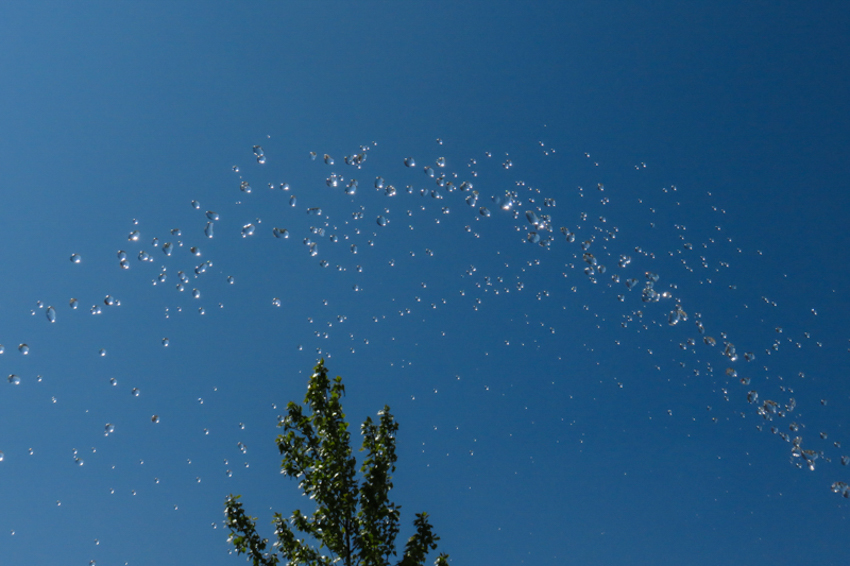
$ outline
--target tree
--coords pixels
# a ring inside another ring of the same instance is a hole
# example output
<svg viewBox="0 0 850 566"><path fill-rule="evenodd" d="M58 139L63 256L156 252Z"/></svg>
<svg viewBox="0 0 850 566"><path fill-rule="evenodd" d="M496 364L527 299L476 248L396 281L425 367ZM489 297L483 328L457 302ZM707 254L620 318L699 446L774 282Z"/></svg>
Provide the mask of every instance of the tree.
<svg viewBox="0 0 850 566"><path fill-rule="evenodd" d="M340 562L345 566L389 566L391 557L396 555L395 540L399 530L400 506L388 500L396 460L395 443L398 426L386 405L379 413L377 424L368 417L360 428L363 441L361 449L366 455L358 477L350 443L350 435L341 404L344 388L341 377L330 380L322 358L314 369L309 381L305 402L312 413L306 416L300 406L291 401L287 406L287 416L277 425L285 430L275 440L282 456L281 473L300 480L299 487L316 504L312 515L305 515L297 508L288 519L276 512L273 521L277 538L270 551L268 539L261 538L256 529L256 519L245 514L239 495L229 495L225 501L226 524L231 529L229 540L240 554L246 553L255 566L276 566L283 557L288 565L328 566ZM427 513L417 513L414 522L416 532L408 540L398 566L422 566L428 552L436 548L439 537L433 534ZM441 553L434 563L438 566L448 566L448 556ZM304 538L298 538L296 530L304 534L320 545L316 549ZM332 556L324 555L322 549L327 549Z"/></svg>

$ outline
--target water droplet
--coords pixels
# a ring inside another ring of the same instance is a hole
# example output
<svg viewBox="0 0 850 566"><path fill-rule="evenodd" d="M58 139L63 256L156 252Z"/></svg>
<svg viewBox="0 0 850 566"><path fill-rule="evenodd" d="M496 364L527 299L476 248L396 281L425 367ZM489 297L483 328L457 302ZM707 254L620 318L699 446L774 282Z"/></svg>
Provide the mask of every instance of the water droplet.
<svg viewBox="0 0 850 566"><path fill-rule="evenodd" d="M117 379L113 377L111 378L110 379L110 384L113 386L117 386L118 381L117 380Z"/></svg>
<svg viewBox="0 0 850 566"><path fill-rule="evenodd" d="M330 155L326 154L323 156L325 164L330 165L334 165L335 161L334 160Z"/></svg>
<svg viewBox="0 0 850 566"><path fill-rule="evenodd" d="M331 174L326 180L326 185L331 188L336 188L343 179L341 175Z"/></svg>
<svg viewBox="0 0 850 566"><path fill-rule="evenodd" d="M404 163L406 167L411 168L417 166L413 157L408 157L404 159Z"/></svg>
<svg viewBox="0 0 850 566"><path fill-rule="evenodd" d="M378 189L383 189L385 185L385 182L383 178L379 176L375 179L374 184L375 188Z"/></svg>
<svg viewBox="0 0 850 566"><path fill-rule="evenodd" d="M490 210L485 207L480 207L479 212L480 215L484 217L490 217L491 215Z"/></svg>
<svg viewBox="0 0 850 566"><path fill-rule="evenodd" d="M106 295L104 299L104 304L108 306L120 306L120 301L118 301L113 297L110 295Z"/></svg>
<svg viewBox="0 0 850 566"><path fill-rule="evenodd" d="M139 252L138 256L138 260L141 261L153 261L153 257L147 252L143 250Z"/></svg>
<svg viewBox="0 0 850 566"><path fill-rule="evenodd" d="M1 450L0 452L0 461L3 461L5 457L4 453Z"/></svg>
<svg viewBox="0 0 850 566"><path fill-rule="evenodd" d="M115 429L114 425L110 423L106 423L106 424L104 428L105 436L107 436L115 431Z"/></svg>
<svg viewBox="0 0 850 566"><path fill-rule="evenodd" d="M200 203L196 200L192 200L191 202L191 206L195 209L200 209Z"/></svg>
<svg viewBox="0 0 850 566"><path fill-rule="evenodd" d="M208 260L208 261L202 263L195 267L194 271L196 275L199 275L206 272L207 267L212 265L212 262ZM188 278L181 278L183 281L188 283Z"/></svg>
<svg viewBox="0 0 850 566"><path fill-rule="evenodd" d="M262 147L258 145L253 145L253 152L256 157L258 163L263 164L267 161ZM238 169L235 170L238 171Z"/></svg>
<svg viewBox="0 0 850 566"><path fill-rule="evenodd" d="M850 486L844 482L838 481L832 484L831 488L833 492L841 495L846 498L850 498Z"/></svg>
<svg viewBox="0 0 850 566"><path fill-rule="evenodd" d="M293 195L292 195L289 200L289 203L291 207L295 207L297 203L297 200L295 196Z"/></svg>
<svg viewBox="0 0 850 566"><path fill-rule="evenodd" d="M425 166L424 169L424 173L429 177L433 178L435 175L434 169L429 166Z"/></svg>
<svg viewBox="0 0 850 566"><path fill-rule="evenodd" d="M255 231L255 227L254 225L249 223L249 224L244 225L241 232L243 238L253 235Z"/></svg>
<svg viewBox="0 0 850 566"><path fill-rule="evenodd" d="M280 307L281 305L282 304L280 299L275 297L272 301L272 305L276 307Z"/></svg>
<svg viewBox="0 0 850 566"><path fill-rule="evenodd" d="M200 291L196 288L194 290L193 288L192 294L193 298L198 299L199 299L201 295Z"/></svg>
<svg viewBox="0 0 850 566"><path fill-rule="evenodd" d="M15 374L11 374L8 378L8 382L14 385L19 385L21 380L21 378Z"/></svg>
<svg viewBox="0 0 850 566"><path fill-rule="evenodd" d="M153 416L152 414L151 421L152 423L157 424L160 422L160 419L158 415L154 414Z"/></svg>
<svg viewBox="0 0 850 566"><path fill-rule="evenodd" d="M104 357L107 355L107 351L104 349L100 349L98 353L100 357Z"/></svg>
<svg viewBox="0 0 850 566"><path fill-rule="evenodd" d="M134 230L129 233L128 238L129 241L139 241L140 237L140 233L138 230Z"/></svg>
<svg viewBox="0 0 850 566"><path fill-rule="evenodd" d="M170 338L164 337L161 342L164 347L168 347L170 343L169 339Z"/></svg>
<svg viewBox="0 0 850 566"><path fill-rule="evenodd" d="M364 151L355 155L347 156L346 155L344 159L345 163L351 166L355 166L359 169L364 161L366 160L367 156L365 152L368 148L361 147Z"/></svg>
<svg viewBox="0 0 850 566"><path fill-rule="evenodd" d="M167 256L171 256L171 255L173 251L173 246L171 242L167 242L163 245L162 249L163 253Z"/></svg>
<svg viewBox="0 0 850 566"><path fill-rule="evenodd" d="M312 207L307 209L307 214L318 216L322 216L322 209L318 207Z"/></svg>
<svg viewBox="0 0 850 566"><path fill-rule="evenodd" d="M231 285L235 283L235 280L233 276L228 276L227 279L228 284L232 284Z"/></svg>
<svg viewBox="0 0 850 566"><path fill-rule="evenodd" d="M351 253L356 254L357 254L358 249L356 245L357 244L352 244L350 248L351 249Z"/></svg>
<svg viewBox="0 0 850 566"><path fill-rule="evenodd" d="M78 254L72 254L70 257L70 261L77 264L81 263L81 256Z"/></svg>
<svg viewBox="0 0 850 566"><path fill-rule="evenodd" d="M78 308L79 302L77 299L73 298L71 298L69 302L69 306L73 309L77 309Z"/></svg>
<svg viewBox="0 0 850 566"><path fill-rule="evenodd" d="M23 343L18 346L18 348L19 352L23 355L28 355L30 351L30 347L27 344Z"/></svg>
<svg viewBox="0 0 850 566"><path fill-rule="evenodd" d="M209 238L213 238L214 234L214 226L213 222L207 222L206 226L204 230L205 235Z"/></svg>
<svg viewBox="0 0 850 566"><path fill-rule="evenodd" d="M139 389L134 387L131 391L132 396L137 397L140 395L140 391Z"/></svg>
<svg viewBox="0 0 850 566"><path fill-rule="evenodd" d="M46 316L47 320L51 323L54 323L56 320L56 312L54 308L55 307L49 306L48 307L46 311Z"/></svg>
<svg viewBox="0 0 850 566"><path fill-rule="evenodd" d="M242 181L240 184L240 190L243 192L247 193L251 193L252 189L247 181Z"/></svg>
<svg viewBox="0 0 850 566"><path fill-rule="evenodd" d="M383 216L378 216L376 220L377 224L382 227L386 226L389 222L389 221L390 220Z"/></svg>
<svg viewBox="0 0 850 566"><path fill-rule="evenodd" d="M436 165L441 168L445 167L446 163L446 161L444 157L438 157L436 161Z"/></svg>

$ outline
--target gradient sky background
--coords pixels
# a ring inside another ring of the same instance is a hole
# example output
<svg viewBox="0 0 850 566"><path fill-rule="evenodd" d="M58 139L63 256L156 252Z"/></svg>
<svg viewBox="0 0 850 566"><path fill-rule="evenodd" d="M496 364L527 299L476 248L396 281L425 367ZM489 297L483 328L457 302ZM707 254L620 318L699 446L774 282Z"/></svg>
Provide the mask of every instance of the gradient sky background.
<svg viewBox="0 0 850 566"><path fill-rule="evenodd" d="M847 184L850 15L842 4L626 2L280 2L5 2L0 8L0 255L6 276L0 281L0 361L11 378L0 393L0 538L4 564L74 565L243 564L228 548L222 512L225 495L237 492L270 537L270 514L305 507L295 483L279 475L275 425L288 400L302 401L308 376L318 357L347 383L346 411L354 427L388 403L400 423L395 498L402 506L402 545L416 511L427 510L453 564L847 564L848 501L830 487L850 480L848 414L850 193ZM812 472L791 454L794 436L819 456ZM641 301L648 273L658 274L659 302ZM585 274L582 241L606 272ZM534 229L525 212L551 215L551 231ZM205 236L206 210L218 213L213 239ZM783 412L766 419L757 413L769 399ZM528 242L531 230L553 240L547 247ZM467 206L464 180L479 194L474 206ZM344 164L344 157L366 153L360 168ZM505 191L516 191L518 203L503 211ZM688 321L667 322L678 303ZM118 250L127 252L129 269L119 268ZM359 182L356 195L342 191L352 178ZM262 146L267 163L256 162L254 145ZM722 355L730 341L738 360Z"/></svg>

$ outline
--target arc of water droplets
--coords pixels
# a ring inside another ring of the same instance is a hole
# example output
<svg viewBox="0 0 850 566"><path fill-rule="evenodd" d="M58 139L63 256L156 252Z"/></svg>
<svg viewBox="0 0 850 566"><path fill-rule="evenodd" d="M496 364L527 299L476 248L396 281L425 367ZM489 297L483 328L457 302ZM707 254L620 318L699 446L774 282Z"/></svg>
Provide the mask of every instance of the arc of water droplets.
<svg viewBox="0 0 850 566"><path fill-rule="evenodd" d="M523 190L536 195L541 191L518 181L515 189L505 191L503 195L491 195L491 209L521 223L517 227L526 242L547 250L556 245L554 218L550 211L556 208L556 199L545 197L530 210L520 211ZM625 252L615 258L606 246L616 238L618 230L600 215L599 223L591 228L597 234L579 243L581 250L572 254L592 284L608 273L602 255L614 261L620 269L634 268L632 257ZM437 170L443 171L448 163L444 157L440 157L422 169L426 178L434 181L437 187L429 191L421 190L420 195L430 194L433 199L442 200L457 193L462 201L477 212L478 218L487 219L493 216L490 206L479 206L480 194L467 179L455 185L456 175L437 174ZM642 278L632 277L623 278L618 274L612 274L608 286L621 285L627 291L638 288L643 280L640 296L643 303L652 304L670 300L676 304L666 315L667 324L672 327L687 322L690 317L680 299L675 298L675 286L665 290L657 288L660 276L652 271L646 271ZM746 393L747 401L755 406L757 414L767 423L786 416L797 408L793 397L783 405L771 399L759 400L758 391L751 390ZM816 462L826 460L825 452L802 448L802 436L791 437L772 426L770 430L792 445L791 457L801 467L814 469ZM358 181L352 178L347 184L341 175L332 172L324 184L331 188L343 188L341 194L351 197L356 195ZM588 221L588 214L581 213L578 225L559 227L564 245L576 245L576 235ZM512 292L500 277L483 276L483 292ZM361 170L370 150L370 146L361 146L360 151L344 158L344 163ZM736 346L721 332L722 354L732 364L739 360ZM205 238L214 238L214 226L221 216L213 211L206 211L203 230ZM717 344L717 339L707 334L700 316L696 313L694 322L703 344L710 348ZM400 193L380 175L373 182L375 189L384 191L387 197L396 197ZM845 482L832 483L832 491L850 498L850 489ZM385 229L390 223L389 211L385 210L375 218L377 226ZM165 242L161 249L169 260L181 243ZM258 145L252 148L258 164L267 163L264 149ZM256 233L256 223L250 222L243 225L241 235L246 238ZM206 272L213 262L208 259L193 268L196 277ZM317 244L308 237L303 240L311 256L319 255ZM180 270L176 289L183 292L190 279ZM118 251L119 266L124 269L130 269L127 252ZM272 231L274 238L287 239L291 233L286 229L274 227ZM633 249L638 258L655 258L654 254L638 246ZM51 324L57 321L56 309L50 305L44 313ZM140 230L134 228L128 235L128 242L137 243L141 240ZM143 262L153 262L153 256L145 250L139 250L138 259ZM623 327L639 319L644 315L624 314ZM414 157L400 159L404 167L411 169L417 167ZM246 195L252 191L249 182L243 179L238 186ZM698 342L690 338L681 344L682 349L696 348ZM510 171L515 163L507 157L501 164L503 171ZM322 216L321 208L311 206L306 213L316 216ZM684 242L681 248L687 252L695 251L693 242ZM601 255L593 251L597 238L603 242ZM332 167L335 162L330 155L324 154L323 163ZM738 378L737 371L730 367L726 371L727 378ZM683 257L682 264L686 270L693 273L694 267ZM295 194L286 198L291 207L298 206ZM312 236L325 237L323 228L314 228ZM71 257L71 263L82 264L81 256L75 253ZM120 303L108 296L104 303L110 307ZM352 212L354 220L363 219L363 210ZM756 357L750 352L745 352L744 361L753 361ZM466 274L470 277L480 277L473 266ZM515 292L523 292L524 284L520 281L515 284ZM24 356L29 353L28 345L22 344L19 349ZM288 183L280 183L279 188L285 192L291 190ZM199 201L193 200L190 205L196 210L202 209ZM850 465L850 456L841 456L841 464ZM193 288L192 297L201 299L200 289ZM544 290L537 294L538 300L547 297L549 292ZM12 375L9 383L20 384L20 377ZM167 280L163 271L155 282L163 283ZM599 202L606 206L610 201L606 193ZM740 377L741 384L750 385L750 377ZM799 425L792 422L790 432L798 433ZM596 188L599 194L605 194L605 187L600 183ZM353 243L349 245L352 254L357 254L358 246ZM280 298L273 298L272 306L281 307ZM700 257L702 268L709 268L706 258ZM114 431L114 425L107 423L106 435ZM76 309L79 301L71 298L70 307ZM200 255L197 246L191 246L192 255ZM100 314L100 307L94 306L91 314ZM170 341L164 337L161 344L166 348ZM133 396L139 396L139 388L132 388ZM477 310L482 301L478 298L473 308ZM180 230L174 229L171 236L180 236ZM443 213L449 213L450 205L442 208ZM477 166L477 160L471 159L470 166ZM407 194L414 194L413 188L408 186ZM617 298L624 303L625 297L621 294ZM321 266L330 266L323 258ZM151 242L157 248L158 239ZM358 292L359 286L354 284L353 289ZM402 315L411 311L403 308ZM478 175L471 170L472 178ZM526 223L520 222L523 215ZM578 190L584 196L583 188Z"/></svg>

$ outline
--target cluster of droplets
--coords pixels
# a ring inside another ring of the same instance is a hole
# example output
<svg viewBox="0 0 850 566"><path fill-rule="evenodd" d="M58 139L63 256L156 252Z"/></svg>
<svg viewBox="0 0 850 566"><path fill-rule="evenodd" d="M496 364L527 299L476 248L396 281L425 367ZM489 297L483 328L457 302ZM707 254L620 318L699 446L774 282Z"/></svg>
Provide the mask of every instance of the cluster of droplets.
<svg viewBox="0 0 850 566"><path fill-rule="evenodd" d="M791 445L791 461L801 468L815 470L815 463L829 460L824 451L804 448L797 422L788 426L789 434L775 425L796 411L796 400L792 397L783 402L760 398L758 390L751 387L751 377L733 367L738 361L751 362L756 358L752 352L745 353L740 361L735 345L722 333L709 335L700 314L686 312L683 298L679 297L674 286L664 287L660 274L646 265L655 256L641 248L613 250L618 230L602 215L594 222L587 213L581 212L573 224L566 219L573 211L558 220L556 199L539 196L540 190L520 182L511 190L483 198L470 180L458 180L457 175L445 173L448 163L443 156L420 168L413 156L400 160L407 170L419 170L433 187L417 189L392 181L391 176L376 176L371 184L396 206L409 194L429 197L439 204L441 214L448 214L456 201L463 201L458 208L471 216L470 224L497 216L507 220L505 229L516 229L523 241L546 253L559 248L558 241L571 259L568 269L579 268L590 284L605 289L616 289L618 301L625 303L630 290L635 292L646 309L656 308L659 318L677 331L687 327L698 334L696 340L692 335L681 342L682 349L689 352L701 347L724 357L726 377L748 387L741 394L764 423L776 434ZM203 256L199 246L182 244L182 230L174 229L162 244L154 237L150 249L141 249L130 254L124 250L118 250L119 268L129 270L132 256L144 265L158 261L184 260ZM178 291L188 290L193 298L201 300L201 290L195 281L213 265L212 261L194 259L191 266L177 272L177 280L168 277L165 268L153 279L156 286L172 281ZM329 226L321 207L308 207L305 211L318 226L311 226L307 232L291 239L303 242L309 257L319 256L318 240L323 239L333 242L341 241L337 234L329 234ZM509 281L502 274L486 275L471 266L463 276L475 281L482 293L500 294L526 292L523 280ZM323 178L325 186L355 201L359 184L357 179L332 172ZM686 270L708 269L709 260L701 256L697 263L686 256L701 245L697 241L683 241L677 252L683 255L682 264ZM383 233L390 232L404 221L393 215L394 223L390 226L391 212L384 208L368 220L377 237L382 231L373 227L388 228ZM207 210L194 230L196 237L213 238L215 224L220 221L219 213ZM250 241L268 237L268 229L262 230L258 219L241 224L241 237ZM362 145L358 151L343 158L344 164L361 171L371 148ZM297 200L287 183L268 183L270 189L284 191L284 206L297 207ZM644 314L633 311L623 316L623 326L636 322L646 327ZM353 257L361 250L366 254L371 241L346 244ZM832 491L850 498L850 489L845 482L832 483ZM273 238L290 240L290 230L275 226L271 231ZM140 230L134 227L127 237L130 246L142 243ZM252 149L258 164L266 164L266 155L258 144ZM107 295L102 302L103 306L114 307L122 304L113 295ZM57 322L56 308L48 306L44 312L49 323ZM239 180L239 191L245 195L252 194L250 181ZM604 187L600 183L596 189L603 195L599 203L604 206L611 202ZM506 155L500 166L503 171L512 171L514 162ZM352 212L353 224L367 217L362 208ZM536 299L545 301L551 295L547 289L536 290ZM325 153L321 161L330 168L336 164L334 158ZM111 436L115 431L114 423L105 423L104 436ZM285 303L278 297L271 297L271 307L280 308ZM410 316L411 308L403 305L398 311L399 316ZM314 335L321 340L328 337L328 330L317 330ZM560 227L561 237L555 238L556 219L566 225ZM17 350L23 355L29 355L29 347L22 343ZM17 375L9 375L9 382L17 386L21 381ZM80 254L72 254L71 263L82 264ZM99 303L91 307L92 315L103 312ZM194 210L201 211L200 201L194 200L190 203ZM447 303L444 299L430 304L435 309ZM160 423L160 416L156 414L150 417L151 423ZM72 298L69 303L72 309L78 309L78 301ZM248 451L241 441L237 446L243 455ZM850 457L841 456L841 464L850 465ZM162 338L162 347L169 348L170 338ZM534 260L527 263L529 271L539 265ZM475 298L474 311L482 304L480 296ZM135 386L130 392L134 398L141 394ZM473 298L471 293L461 290L461 297ZM321 257L321 267L329 267L330 263ZM433 250L425 249L424 256L433 257ZM82 466L82 458L75 453L75 462ZM344 323L345 315L338 315L337 324ZM352 289L359 293L361 285L353 284ZM769 350L778 351L778 340ZM478 166L477 160L471 159L469 165ZM232 285L235 279L228 277L227 282ZM389 266L395 266L395 260L390 259ZM419 283L423 289L427 286L424 281ZM477 236L468 226L466 231Z"/></svg>

